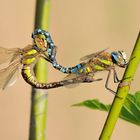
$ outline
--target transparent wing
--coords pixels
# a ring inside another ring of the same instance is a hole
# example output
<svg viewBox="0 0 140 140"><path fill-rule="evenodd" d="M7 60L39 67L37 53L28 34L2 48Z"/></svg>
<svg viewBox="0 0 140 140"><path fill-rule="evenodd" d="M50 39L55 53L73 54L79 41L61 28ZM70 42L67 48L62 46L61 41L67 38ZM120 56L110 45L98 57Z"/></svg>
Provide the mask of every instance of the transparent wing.
<svg viewBox="0 0 140 140"><path fill-rule="evenodd" d="M68 88L72 88L76 87L83 81L82 76L78 76L75 74L68 74L64 79L65 83L66 83L65 87ZM70 82L68 81L73 81L73 84L68 84L68 85L66 84Z"/></svg>
<svg viewBox="0 0 140 140"><path fill-rule="evenodd" d="M2 64L8 62L8 61L11 62L18 58L19 58L19 56L21 53L20 49L18 48L9 49L1 47L0 48L0 64Z"/></svg>
<svg viewBox="0 0 140 140"><path fill-rule="evenodd" d="M64 86L68 88L73 88L77 86L81 83L91 83L97 81L99 81L104 80L102 78L94 79L94 74L90 73L92 74L85 75L87 74L83 75L75 76L71 78L71 75L67 75L69 76L65 78L67 79L62 82L64 82ZM72 83L73 81L73 84L68 84L71 83Z"/></svg>
<svg viewBox="0 0 140 140"><path fill-rule="evenodd" d="M21 49L19 48L8 49L6 48L0 47L0 88L4 89L5 87L10 86L14 84L17 78L17 75L16 75L18 71L21 64L20 62L21 58L20 55L27 52L32 49L32 45L27 45L27 46Z"/></svg>
<svg viewBox="0 0 140 140"><path fill-rule="evenodd" d="M80 57L80 61L83 61L91 59L98 56L100 54L108 49L107 47L106 49L93 53L85 56L81 58Z"/></svg>
<svg viewBox="0 0 140 140"><path fill-rule="evenodd" d="M18 70L19 70L20 62L21 61L16 61L12 63L7 67L0 70L0 88L5 89L5 87L13 85L15 82L17 77L15 75Z"/></svg>

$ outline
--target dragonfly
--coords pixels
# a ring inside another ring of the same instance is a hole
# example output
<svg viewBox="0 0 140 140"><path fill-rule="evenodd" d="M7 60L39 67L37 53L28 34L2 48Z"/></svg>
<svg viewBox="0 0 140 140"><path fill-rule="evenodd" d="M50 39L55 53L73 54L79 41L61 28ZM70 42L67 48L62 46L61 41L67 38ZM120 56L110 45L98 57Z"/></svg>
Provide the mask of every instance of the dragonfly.
<svg viewBox="0 0 140 140"><path fill-rule="evenodd" d="M51 63L55 60L56 51L55 46L53 42L49 33L49 32L46 31L41 29L37 29L32 33L33 43L32 45L27 45L26 47L22 48L16 48L8 49L0 46L0 88L3 89L14 84L16 80L16 76L17 71L21 70L21 74L23 78L27 83L36 88L41 89L47 89L54 88L73 83L72 81L63 80L58 82L46 83L42 83L37 80L34 71L34 67L37 61L41 58L42 58Z"/></svg>
<svg viewBox="0 0 140 140"><path fill-rule="evenodd" d="M76 80L76 77L79 78L78 80L82 83L90 83L95 81L99 81L103 79L102 78L96 79L94 77L97 72L106 71L108 72L107 78L105 84L105 88L111 92L111 93L115 94L115 90L114 92L110 87L109 89L109 80L111 73L111 71L113 71L113 75L114 83L122 82L119 80L116 69L116 66L118 66L121 68L126 68L126 67L128 64L126 58L127 60L126 54L125 52L121 50L122 51L114 51L110 53L106 51L108 50L106 49L104 49L104 50L90 54L85 56L80 59L82 62L77 65L76 66L72 68L70 66L70 71L67 71L67 73L69 73L66 77L66 79L71 79ZM127 83L120 83L120 86L126 86ZM81 82L79 79L81 78ZM56 69L58 69L57 66ZM63 66L62 68L64 69ZM68 67L67 69L69 69ZM59 66L60 68L60 65ZM65 72L66 74L66 71ZM74 78L71 78L72 77ZM75 82L76 84L76 81Z"/></svg>
<svg viewBox="0 0 140 140"><path fill-rule="evenodd" d="M127 65L126 60L126 56L125 52L121 51L115 52L110 53L106 52L106 49L86 56L82 58L81 59L82 63L80 63L73 67L67 67L67 68L62 66L57 62L56 57L57 48L54 44L49 33L49 32L46 31L41 29L36 29L32 34L33 41L33 45L27 45L26 47L22 48L7 49L2 47L0 47L0 66L2 66L0 70L0 88L5 89L5 87L11 85L11 80L13 84L14 75L20 68L21 70L21 74L23 78L27 83L36 88L40 89L44 89L57 88L63 86L70 85L68 84L91 82L98 81L102 80L102 78L98 79L94 79L94 74L99 71L105 71L105 70L109 71L109 73L106 82L106 86L105 86L108 90L112 91L108 86L108 80L112 69L114 72L114 82L119 82L115 68L115 65L122 67L124 67ZM42 58L51 63L54 68L64 73L68 74L65 80L62 80L57 82L47 83L42 83L37 80L34 73L34 67L39 58ZM8 65L3 68L3 63Z"/></svg>

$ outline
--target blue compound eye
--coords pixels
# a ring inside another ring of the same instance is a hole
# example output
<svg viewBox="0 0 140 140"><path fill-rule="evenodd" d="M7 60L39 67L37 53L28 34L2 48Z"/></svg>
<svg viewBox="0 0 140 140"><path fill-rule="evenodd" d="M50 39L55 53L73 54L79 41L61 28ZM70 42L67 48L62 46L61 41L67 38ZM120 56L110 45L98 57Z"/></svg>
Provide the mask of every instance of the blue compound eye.
<svg viewBox="0 0 140 140"><path fill-rule="evenodd" d="M112 59L114 62L115 63L119 62L118 61L118 53L117 52L113 52L111 53Z"/></svg>
<svg viewBox="0 0 140 140"><path fill-rule="evenodd" d="M121 67L125 67L127 65L126 58L126 53L123 51L119 51L117 52L113 52L111 53L112 59L113 62L117 65Z"/></svg>

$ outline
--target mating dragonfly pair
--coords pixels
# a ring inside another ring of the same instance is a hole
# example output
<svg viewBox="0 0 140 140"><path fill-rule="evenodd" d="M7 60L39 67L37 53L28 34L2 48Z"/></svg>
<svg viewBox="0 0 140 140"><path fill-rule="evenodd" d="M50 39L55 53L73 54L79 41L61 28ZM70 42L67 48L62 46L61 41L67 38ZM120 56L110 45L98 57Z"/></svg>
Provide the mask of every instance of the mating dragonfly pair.
<svg viewBox="0 0 140 140"><path fill-rule="evenodd" d="M125 52L121 51L108 53L105 49L101 51L85 56L80 59L81 61L82 62L73 67L64 67L59 64L58 63L56 59L56 49L57 49L52 40L50 35L47 31L40 29L36 29L32 34L33 41L33 45L29 45L23 48L5 49L7 48L0 47L0 66L3 68L0 68L0 88L4 89L6 87L10 85L17 70L21 69L21 73L25 81L32 86L38 89L44 89L57 88L59 87L77 83L89 83L102 80L102 78L98 79L94 79L94 75L96 72L103 71L108 71L108 74L106 82L105 87L112 92L114 92L108 86L108 82L110 77L111 71L113 71L114 79L115 83L120 81L118 78L115 68L115 64L116 65L120 67L125 68L127 64L126 61L126 56ZM49 83L42 83L37 80L34 73L34 67L39 58L42 58L51 63L54 68L62 72L67 74L65 80ZM9 65L5 67L4 67L3 63Z"/></svg>

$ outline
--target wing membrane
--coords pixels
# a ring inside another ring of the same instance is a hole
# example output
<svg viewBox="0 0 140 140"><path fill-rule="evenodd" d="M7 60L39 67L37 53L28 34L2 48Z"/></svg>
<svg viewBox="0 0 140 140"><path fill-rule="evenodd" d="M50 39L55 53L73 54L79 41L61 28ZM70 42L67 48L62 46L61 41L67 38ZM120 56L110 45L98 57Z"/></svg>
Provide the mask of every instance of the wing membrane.
<svg viewBox="0 0 140 140"><path fill-rule="evenodd" d="M85 56L81 58L80 57L80 61L83 61L91 59L98 56L100 54L108 49L107 47L106 49L93 53Z"/></svg>
<svg viewBox="0 0 140 140"><path fill-rule="evenodd" d="M2 64L8 62L13 62L14 59L15 61L15 59L19 58L20 53L20 49L18 48L8 49L1 47L0 48L0 64Z"/></svg>
<svg viewBox="0 0 140 140"><path fill-rule="evenodd" d="M64 79L65 83L66 83L65 87L68 88L72 88L77 87L81 82L82 84L83 78L84 77L80 75L80 76L75 75L77 74L68 74ZM73 81L73 84L68 84L67 86L67 83L71 82L69 81Z"/></svg>
<svg viewBox="0 0 140 140"><path fill-rule="evenodd" d="M5 89L5 87L10 86L17 80L14 78L13 78L15 73L16 73L19 68L20 64L20 61L15 61L15 62L10 64L9 66L5 68L0 70L0 88Z"/></svg>

